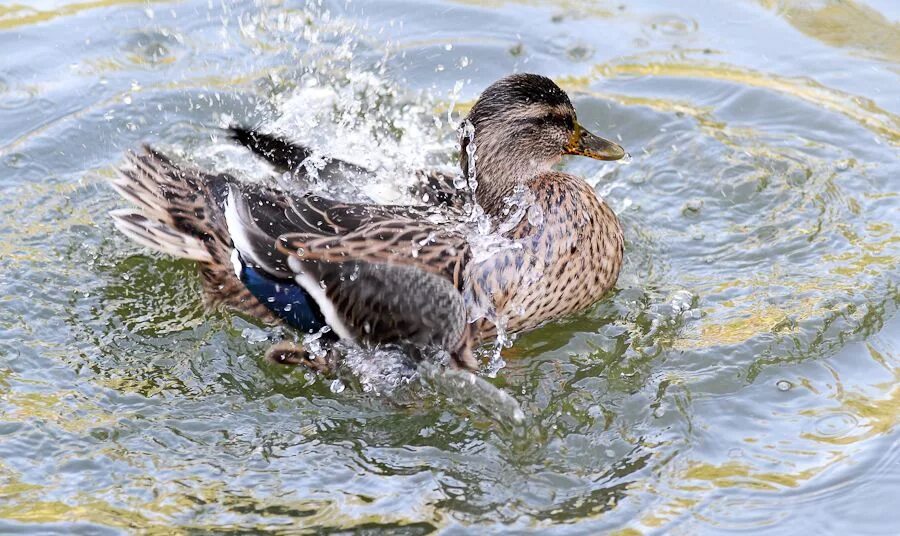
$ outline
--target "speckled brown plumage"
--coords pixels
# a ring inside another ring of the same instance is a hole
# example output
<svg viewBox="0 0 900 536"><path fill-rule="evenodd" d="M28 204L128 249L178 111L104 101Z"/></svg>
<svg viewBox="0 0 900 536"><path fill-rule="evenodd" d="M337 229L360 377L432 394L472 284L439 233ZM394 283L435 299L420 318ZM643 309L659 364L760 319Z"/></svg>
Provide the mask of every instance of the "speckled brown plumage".
<svg viewBox="0 0 900 536"><path fill-rule="evenodd" d="M527 216L506 235L521 247L507 249L491 255L487 260L467 266L467 301L473 311L483 310L485 296L495 318L504 323L508 333L532 329L548 321L582 310L599 300L616 282L623 259L624 241L622 229L616 216L582 179L569 175L551 172L532 179L527 186L534 196L533 204L527 210L542 212L541 222L533 225ZM481 341L497 336L495 322L487 317L476 321L476 333Z"/></svg>
<svg viewBox="0 0 900 536"><path fill-rule="evenodd" d="M577 123L574 109L567 95L547 77L523 74L507 77L488 87L468 114L461 138L461 166L467 190L453 193L454 178L444 173L420 172L416 195L432 206L387 206L340 202L313 195L297 195L266 186L245 184L229 176L180 168L152 149L131 157L132 168L123 170L113 186L140 209L114 213L118 225L135 240L166 253L199 261L209 302L230 306L268 321L275 319L270 308L245 287L245 278L262 277L300 289L321 308L324 320L337 336L368 344L387 343L447 350L456 366L476 368L472 347L496 337L501 329L509 333L527 330L592 305L614 285L622 263L624 242L618 218L584 180L552 169L566 153L613 161L625 155L620 146L591 134ZM280 169L300 177L308 150L279 138L245 129L232 129L232 137ZM371 172L335 159L328 165L330 175ZM302 362L302 349L280 347L273 353L283 362Z"/></svg>

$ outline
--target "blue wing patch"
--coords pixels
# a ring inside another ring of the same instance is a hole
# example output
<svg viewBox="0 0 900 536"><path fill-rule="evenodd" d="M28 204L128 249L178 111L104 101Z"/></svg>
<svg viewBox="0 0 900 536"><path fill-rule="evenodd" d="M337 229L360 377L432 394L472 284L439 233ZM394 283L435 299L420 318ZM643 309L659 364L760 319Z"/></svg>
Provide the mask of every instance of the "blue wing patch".
<svg viewBox="0 0 900 536"><path fill-rule="evenodd" d="M327 325L323 316L318 306L305 290L293 281L270 277L263 272L244 264L240 272L240 279L251 293L280 318L293 328L309 333L317 332Z"/></svg>

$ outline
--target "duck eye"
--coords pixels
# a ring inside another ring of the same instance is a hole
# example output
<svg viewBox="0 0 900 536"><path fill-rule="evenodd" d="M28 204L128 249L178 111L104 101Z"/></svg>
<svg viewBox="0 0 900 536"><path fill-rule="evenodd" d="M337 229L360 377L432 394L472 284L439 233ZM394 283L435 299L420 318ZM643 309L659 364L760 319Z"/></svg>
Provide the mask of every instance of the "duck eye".
<svg viewBox="0 0 900 536"><path fill-rule="evenodd" d="M571 130L574 129L574 121L571 116L565 116L555 113L550 113L539 118L536 122L544 127L554 127Z"/></svg>

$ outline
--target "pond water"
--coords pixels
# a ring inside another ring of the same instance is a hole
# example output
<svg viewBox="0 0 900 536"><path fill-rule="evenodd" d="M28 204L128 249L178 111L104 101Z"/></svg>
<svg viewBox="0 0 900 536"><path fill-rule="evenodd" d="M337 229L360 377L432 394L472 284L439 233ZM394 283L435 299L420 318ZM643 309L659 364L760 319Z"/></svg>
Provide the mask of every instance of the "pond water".
<svg viewBox="0 0 900 536"><path fill-rule="evenodd" d="M0 459L0 532L118 533L136 530L377 532L387 528L402 534L542 531L576 534L723 534L895 534L900 521L900 149L900 4L892 0L624 1L317 1L223 1L37 0L0 6ZM147 141L203 165L265 181L269 170L223 140L219 128L234 121L287 133L327 154L350 157L378 170L377 184L308 184L331 193L395 199L413 168L453 164L456 121L486 85L513 70L546 73L569 91L583 125L624 145L634 158L626 165L571 158L561 167L585 177L618 213L626 230L626 262L615 292L591 309L520 337L502 355L505 367L484 379L513 397L526 417L521 427L475 397L425 387L401 397L373 394L362 377L340 384L263 361L271 331L234 315L204 311L195 266L148 252L116 233L106 212L124 204L106 184L127 150Z"/></svg>

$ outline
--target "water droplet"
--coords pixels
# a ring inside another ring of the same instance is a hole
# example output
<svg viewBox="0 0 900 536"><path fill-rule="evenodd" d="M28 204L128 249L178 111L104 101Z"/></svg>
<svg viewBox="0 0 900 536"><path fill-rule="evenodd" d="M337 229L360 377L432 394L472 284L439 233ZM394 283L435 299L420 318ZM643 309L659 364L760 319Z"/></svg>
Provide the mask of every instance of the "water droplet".
<svg viewBox="0 0 900 536"><path fill-rule="evenodd" d="M682 213L686 215L691 214L696 214L702 209L703 205L703 201L698 199L693 199L686 202L683 207Z"/></svg>
<svg viewBox="0 0 900 536"><path fill-rule="evenodd" d="M679 290L674 293L670 301L670 303L675 312L679 313L687 311L691 309L694 297L691 292L684 290Z"/></svg>
<svg viewBox="0 0 900 536"><path fill-rule="evenodd" d="M790 381L784 380L779 380L776 384L777 389L780 391L785 392L790 390L793 386L793 385Z"/></svg>
<svg viewBox="0 0 900 536"><path fill-rule="evenodd" d="M649 19L646 23L646 31L660 34L667 37L679 37L691 33L696 32L698 28L698 24L695 20L675 15L661 15Z"/></svg>
<svg viewBox="0 0 900 536"><path fill-rule="evenodd" d="M578 43L570 47L566 50L566 54L569 59L573 61L583 61L589 59L594 53L593 48L586 44L582 43Z"/></svg>
<svg viewBox="0 0 900 536"><path fill-rule="evenodd" d="M242 330L241 336L246 340L251 343L259 343L268 340L268 333L264 330L256 328L251 328L249 327Z"/></svg>
<svg viewBox="0 0 900 536"><path fill-rule="evenodd" d="M543 211L539 205L536 204L531 206L527 210L527 217L529 224L536 227L542 225L544 218Z"/></svg>
<svg viewBox="0 0 900 536"><path fill-rule="evenodd" d="M334 379L330 385L330 391L333 393L338 394L344 391L345 387L344 383L339 379Z"/></svg>

